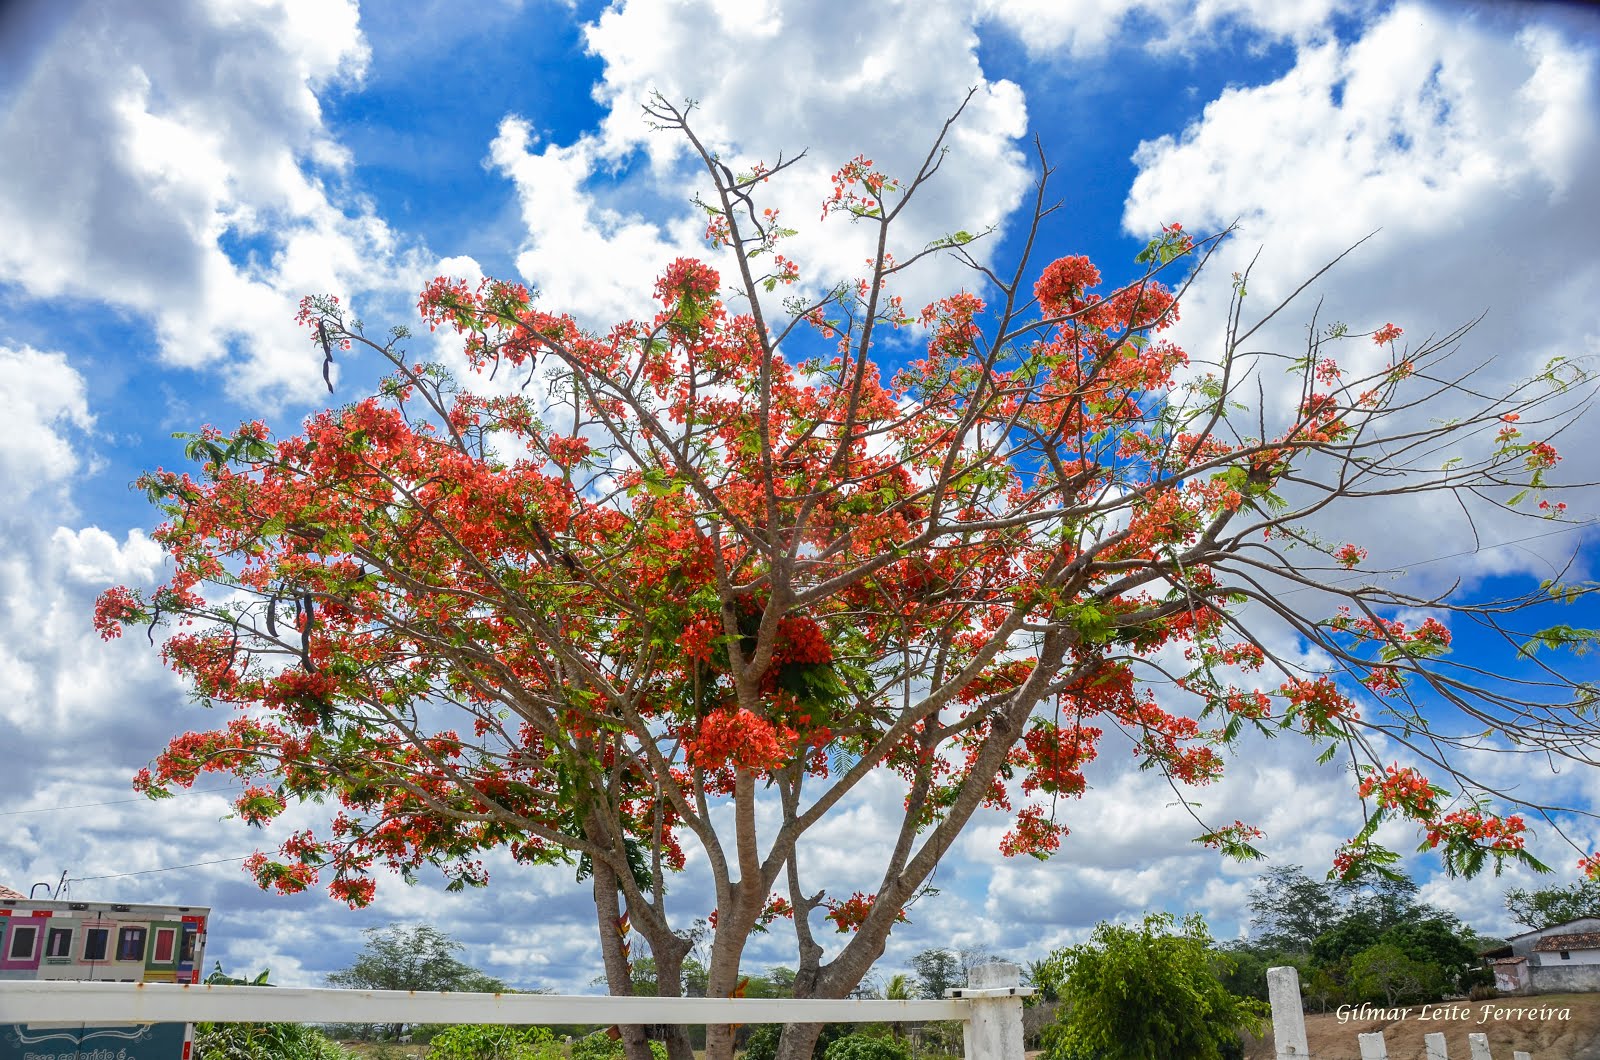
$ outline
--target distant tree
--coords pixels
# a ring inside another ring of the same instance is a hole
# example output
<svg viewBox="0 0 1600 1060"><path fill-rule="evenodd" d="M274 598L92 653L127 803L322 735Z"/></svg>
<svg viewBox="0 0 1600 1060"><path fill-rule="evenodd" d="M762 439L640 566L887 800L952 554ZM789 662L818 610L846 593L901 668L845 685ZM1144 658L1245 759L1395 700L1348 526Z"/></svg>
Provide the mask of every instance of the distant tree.
<svg viewBox="0 0 1600 1060"><path fill-rule="evenodd" d="M1463 975L1477 963L1476 935L1461 926L1458 919L1449 915L1432 915L1409 920L1398 924L1383 933L1381 941L1395 946L1412 959L1433 965L1440 970L1443 988L1453 988Z"/></svg>
<svg viewBox="0 0 1600 1060"><path fill-rule="evenodd" d="M1335 969L1317 966L1310 966L1309 974L1302 976L1303 990L1306 999L1315 1002L1322 1013L1326 1013L1331 1004L1336 1004L1346 999L1347 990L1342 977Z"/></svg>
<svg viewBox="0 0 1600 1060"><path fill-rule="evenodd" d="M1389 875L1373 873L1342 887L1349 895L1347 915L1365 917L1381 933L1422 916L1437 916L1438 911L1416 902L1419 886L1407 876L1397 873Z"/></svg>
<svg viewBox="0 0 1600 1060"><path fill-rule="evenodd" d="M1088 943L1052 954L1062 969L1061 994L1064 1004L1057 1025L1045 1031L1045 1060L1148 1060L1183 1057L1187 1060L1218 1060L1237 1051L1240 1030L1256 1031L1269 1011L1266 1003L1228 993L1215 971L1218 958L1203 919L1194 914L1179 921L1167 914L1152 914L1138 926L1098 925Z"/></svg>
<svg viewBox="0 0 1600 1060"><path fill-rule="evenodd" d="M1216 975L1230 994L1266 1000L1268 996L1267 989L1267 972L1269 960L1249 946L1236 944L1224 947L1220 952L1223 959L1217 962Z"/></svg>
<svg viewBox="0 0 1600 1060"><path fill-rule="evenodd" d="M1571 884L1530 890L1521 888L1509 890L1505 896L1506 907L1516 922L1532 930L1538 930L1582 917L1600 917L1600 880L1583 879Z"/></svg>
<svg viewBox="0 0 1600 1060"><path fill-rule="evenodd" d="M1438 997L1443 985L1443 973L1438 965L1414 959L1393 943L1380 943L1356 954L1350 962L1350 984L1355 993L1364 1000L1381 1001L1388 1006L1432 1000Z"/></svg>
<svg viewBox="0 0 1600 1060"><path fill-rule="evenodd" d="M796 978L796 970L782 965L770 967L763 978L771 985L773 997L793 997Z"/></svg>
<svg viewBox="0 0 1600 1060"><path fill-rule="evenodd" d="M881 995L886 1000L911 1000L918 996L916 983L910 975L902 972L892 975L885 985ZM889 1023L888 1027L891 1037L897 1041L901 1038L903 1029L899 1023Z"/></svg>
<svg viewBox="0 0 1600 1060"><path fill-rule="evenodd" d="M1311 957L1316 964L1324 966L1334 965L1348 960L1356 954L1377 944L1381 935L1372 917L1365 915L1351 915L1333 923L1330 928L1314 940L1311 949Z"/></svg>
<svg viewBox="0 0 1600 1060"><path fill-rule="evenodd" d="M1340 912L1335 889L1331 884L1311 879L1298 864L1270 869L1258 877L1250 892L1249 903L1253 918L1251 926L1256 941L1265 948L1290 953L1310 953L1313 940L1327 931Z"/></svg>
<svg viewBox="0 0 1600 1060"><path fill-rule="evenodd" d="M1059 1001L1060 969L1059 964L1047 957L1029 962L1022 972L1022 981L1034 988L1035 992L1030 1001L1037 1003Z"/></svg>
<svg viewBox="0 0 1600 1060"><path fill-rule="evenodd" d="M935 948L922 951L912 957L910 963L916 975L918 989L923 997L936 999L944 997L945 990L963 985L965 981L964 971L956 954L946 949Z"/></svg>
<svg viewBox="0 0 1600 1060"><path fill-rule="evenodd" d="M461 962L454 955L464 947L444 932L430 925L404 926L397 923L364 931L367 941L351 966L327 976L329 985L354 989L483 992L504 992L508 984ZM406 1024L391 1024L390 1029L395 1038L403 1033Z"/></svg>

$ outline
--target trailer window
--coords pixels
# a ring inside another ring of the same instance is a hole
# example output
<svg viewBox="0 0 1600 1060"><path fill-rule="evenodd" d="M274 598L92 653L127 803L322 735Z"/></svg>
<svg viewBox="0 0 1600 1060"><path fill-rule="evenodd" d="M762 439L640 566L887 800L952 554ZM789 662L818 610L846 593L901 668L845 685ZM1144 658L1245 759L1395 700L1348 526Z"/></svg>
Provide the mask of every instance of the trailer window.
<svg viewBox="0 0 1600 1060"><path fill-rule="evenodd" d="M14 961L30 960L34 955L38 939L38 928L31 925L16 925L13 930L10 945L8 949L8 959Z"/></svg>
<svg viewBox="0 0 1600 1060"><path fill-rule="evenodd" d="M70 956L73 929L65 927L53 927L48 931L45 956L49 958L66 958Z"/></svg>
<svg viewBox="0 0 1600 1060"><path fill-rule="evenodd" d="M125 927L120 930L117 947L117 960L124 961L143 960L147 930L143 927Z"/></svg>
<svg viewBox="0 0 1600 1060"><path fill-rule="evenodd" d="M109 928L91 928L86 933L83 957L84 961L99 961L106 960L109 937Z"/></svg>

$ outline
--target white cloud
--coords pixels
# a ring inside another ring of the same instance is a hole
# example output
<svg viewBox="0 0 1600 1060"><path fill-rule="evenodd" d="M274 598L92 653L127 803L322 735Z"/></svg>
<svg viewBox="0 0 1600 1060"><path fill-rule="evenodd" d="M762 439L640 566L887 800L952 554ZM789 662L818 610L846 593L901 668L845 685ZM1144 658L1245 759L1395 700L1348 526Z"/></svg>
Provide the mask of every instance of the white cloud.
<svg viewBox="0 0 1600 1060"><path fill-rule="evenodd" d="M51 543L69 578L98 589L114 584L147 584L153 581L165 555L161 547L136 528L129 531L121 544L110 534L98 527L87 527L76 531L60 526L51 538Z"/></svg>
<svg viewBox="0 0 1600 1060"><path fill-rule="evenodd" d="M83 444L94 425L94 418L89 414L84 380L61 353L0 346L0 418L8 427L0 437L0 480L13 502L21 502L47 484L59 483L84 466Z"/></svg>
<svg viewBox="0 0 1600 1060"><path fill-rule="evenodd" d="M1371 7L1370 3L1341 0L1093 0L1071 4L1052 3L1048 0L981 0L982 12L1014 33L1032 55L1042 59L1094 60L1114 46L1140 46L1154 53L1195 51L1197 45L1215 45L1219 36L1235 30L1251 30L1251 47L1261 47L1261 37L1301 41L1324 34L1334 14L1350 14Z"/></svg>
<svg viewBox="0 0 1600 1060"><path fill-rule="evenodd" d="M905 215L894 250L902 260L946 232L1000 225L1018 202L1030 178L1017 143L1027 127L1022 95L1016 84L986 78L978 62L972 9L958 4L918 4L913 18L902 5L871 5L854 12L851 35L842 38L834 15L815 5L774 0L758 12L705 2L672 5L661 0L633 0L609 7L585 32L586 45L606 66L593 96L608 109L597 131L566 145L536 143L536 117L506 119L491 151L491 162L516 183L528 235L517 265L525 278L545 291L547 308L571 311L592 324L650 312L651 281L674 256L712 257L701 239L706 216L688 200L706 185L682 135L648 129L639 110L654 90L673 102L697 100L691 119L702 141L734 170L808 151L802 163L761 190L763 203L781 210L785 224L801 232L782 252L807 266L804 282L824 286L860 275L870 250L865 226L817 220L829 173L862 152L883 171L905 180L915 174L936 130L958 105L964 85L978 91L954 132L940 174ZM940 261L909 275L899 289L913 309L976 278L954 262Z"/></svg>
<svg viewBox="0 0 1600 1060"><path fill-rule="evenodd" d="M1124 226L1141 236L1176 218L1200 230L1239 221L1239 231L1187 299L1174 337L1195 355L1214 356L1223 333L1230 275L1260 250L1245 306L1247 324L1358 239L1378 232L1249 344L1255 349L1304 350L1306 325L1321 298L1319 326L1346 320L1353 331L1369 331L1391 320L1408 329L1407 342L1447 332L1487 311L1450 366L1460 372L1482 364L1473 385L1491 393L1535 372L1553 355L1585 357L1600 351L1600 315L1580 292L1600 284L1600 266L1591 249L1600 228L1600 193L1586 176L1600 164L1595 48L1546 26L1507 27L1492 19L1462 19L1441 8L1403 2L1367 26L1351 42L1306 43L1289 72L1268 84L1227 89L1187 130L1143 143L1134 157L1140 171L1127 197ZM1373 569L1387 562L1410 563L1551 530L1496 512L1484 512L1474 528L1461 519L1453 497L1425 502L1365 502L1320 524L1327 537L1371 546ZM1464 573L1534 572L1546 577L1577 539L1569 535L1412 571L1437 589ZM1335 351L1344 366L1358 373L1382 369L1391 354L1363 339L1352 339ZM1263 374L1270 410L1291 406L1290 379L1269 366ZM1600 436L1592 416L1558 443L1581 459ZM1447 397L1421 411L1436 420L1460 409ZM1559 478L1580 481L1590 476L1570 461Z"/></svg>
<svg viewBox="0 0 1600 1060"><path fill-rule="evenodd" d="M369 206L340 187L351 158L324 128L317 91L361 77L367 57L354 3L256 2L240 5L170 0L130 10L83 3L67 16L0 118L0 140L29 145L30 163L0 170L0 221L8 235L0 249L0 278L40 298L65 296L103 301L135 310L154 321L162 357L170 364L220 367L245 394L312 394L320 384L317 355L291 320L301 295L329 291L349 295L415 281L394 238Z"/></svg>

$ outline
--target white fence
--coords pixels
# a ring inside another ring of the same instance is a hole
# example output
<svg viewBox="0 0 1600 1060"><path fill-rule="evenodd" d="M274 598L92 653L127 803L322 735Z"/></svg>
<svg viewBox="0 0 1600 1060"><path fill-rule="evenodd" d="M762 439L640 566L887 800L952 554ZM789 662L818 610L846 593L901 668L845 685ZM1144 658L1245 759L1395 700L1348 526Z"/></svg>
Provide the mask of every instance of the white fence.
<svg viewBox="0 0 1600 1060"><path fill-rule="evenodd" d="M1271 1005L1274 1041L1277 1060L1317 1060L1309 1049L1297 969L1290 967L1275 967L1268 970L1269 1001ZM1388 1048L1382 1031L1357 1034L1357 1043L1361 1060L1389 1060ZM1424 1036L1425 1060L1450 1060L1444 1033L1429 1033ZM1467 1037L1471 1060L1494 1060L1486 1033L1471 1033ZM1511 1060L1531 1060L1530 1054L1521 1050L1511 1053Z"/></svg>
<svg viewBox="0 0 1600 1060"><path fill-rule="evenodd" d="M861 1023L962 1020L966 1060L1024 1060L1022 1001L1033 989L1020 986L1018 966L995 962L972 969L969 987L951 991L945 1000L885 1001L847 1000L685 998L446 993L64 981L0 981L0 1024L119 1024L181 1022L580 1024L608 1025L657 1024Z"/></svg>

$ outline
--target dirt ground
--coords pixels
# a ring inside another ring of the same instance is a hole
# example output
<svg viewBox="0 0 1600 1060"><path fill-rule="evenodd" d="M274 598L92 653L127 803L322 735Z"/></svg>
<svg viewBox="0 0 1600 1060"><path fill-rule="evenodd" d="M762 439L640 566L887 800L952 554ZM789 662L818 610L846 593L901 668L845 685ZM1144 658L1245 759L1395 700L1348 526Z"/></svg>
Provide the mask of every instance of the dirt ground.
<svg viewBox="0 0 1600 1060"><path fill-rule="evenodd" d="M1359 1060L1358 1034L1379 1031L1384 1033L1390 1060L1424 1060L1423 1035L1434 1032L1444 1032L1451 1060L1470 1060L1468 1033L1486 1033L1494 1060L1511 1060L1514 1049L1528 1052L1533 1060L1600 1060L1600 994L1550 994L1527 997L1504 997L1488 1002L1450 1002L1432 1006L1411 1006L1403 1020L1348 1020L1340 1024L1336 1013L1307 1015L1307 1034L1312 1060ZM1252 1044L1246 1052L1247 1060L1273 1060L1274 1052L1270 1031L1265 1040ZM1546 1017L1502 1011L1538 1007L1569 1010L1566 1019L1558 1013ZM1423 1008L1431 1010L1432 1019L1421 1019ZM1480 1022L1486 1005L1490 1009L1487 1021Z"/></svg>

